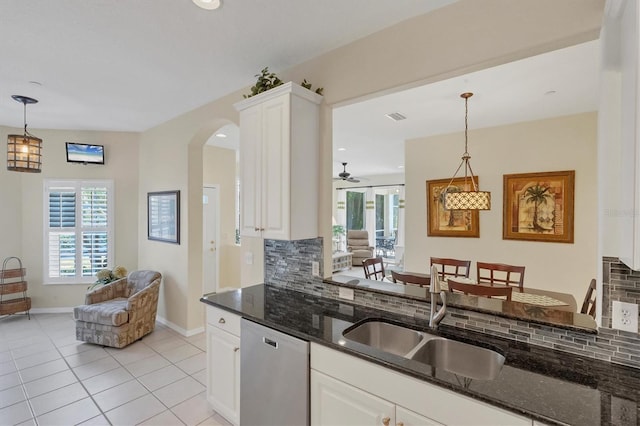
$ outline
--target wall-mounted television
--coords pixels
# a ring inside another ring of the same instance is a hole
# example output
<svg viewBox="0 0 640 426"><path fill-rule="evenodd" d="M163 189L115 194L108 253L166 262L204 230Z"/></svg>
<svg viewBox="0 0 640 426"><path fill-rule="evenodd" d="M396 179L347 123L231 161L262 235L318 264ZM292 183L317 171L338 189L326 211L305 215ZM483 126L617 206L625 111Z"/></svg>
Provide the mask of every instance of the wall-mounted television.
<svg viewBox="0 0 640 426"><path fill-rule="evenodd" d="M104 145L94 145L70 142L66 142L66 154L67 162L85 164L104 164Z"/></svg>

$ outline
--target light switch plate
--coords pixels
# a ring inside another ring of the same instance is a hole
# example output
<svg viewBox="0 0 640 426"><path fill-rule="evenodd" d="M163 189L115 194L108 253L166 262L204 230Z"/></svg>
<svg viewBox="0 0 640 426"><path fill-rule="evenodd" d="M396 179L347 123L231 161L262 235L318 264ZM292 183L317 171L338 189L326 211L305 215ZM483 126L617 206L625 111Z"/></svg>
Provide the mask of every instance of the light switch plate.
<svg viewBox="0 0 640 426"><path fill-rule="evenodd" d="M628 303L617 301L612 301L612 328L638 333L638 316L639 314L638 305L633 303Z"/></svg>

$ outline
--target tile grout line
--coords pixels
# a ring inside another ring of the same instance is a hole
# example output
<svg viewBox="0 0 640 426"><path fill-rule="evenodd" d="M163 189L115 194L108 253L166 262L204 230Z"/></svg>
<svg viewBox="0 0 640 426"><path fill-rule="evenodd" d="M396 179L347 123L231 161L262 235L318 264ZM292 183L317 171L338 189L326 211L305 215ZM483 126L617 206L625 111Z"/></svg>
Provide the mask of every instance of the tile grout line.
<svg viewBox="0 0 640 426"><path fill-rule="evenodd" d="M85 378L84 380L88 380L101 374L107 373L118 368L123 368L126 372L132 376L132 380L126 380L124 383L135 380L148 394L152 394L155 399L160 403L164 410L160 412L142 420L144 422L164 412L169 412L182 424L187 424L172 409L189 400L189 398L179 402L172 407L170 407L157 397L154 392L176 383L189 377L199 385L205 386L193 376L202 372L206 367L190 373L176 364L194 357L200 356L207 353L194 343L188 340L184 337L173 332L169 329L163 328L163 330L169 330L169 336L159 339L150 343L160 342L174 338L180 340L180 345L176 347L186 347L195 350L195 353L174 362L158 350L146 343L144 337L139 340L144 346L152 351L152 354L137 360L126 363L118 359L113 352L104 346L100 345L94 345L98 348L104 349L106 354L114 360L118 367L96 375ZM173 366L185 376L166 384L153 391L146 386L138 378L158 370L154 370L137 377L128 370L127 365L156 355L170 364L165 367ZM46 329L34 314L35 323L35 328L43 334L43 338L54 347L50 350L55 350L56 354L63 360L67 368L88 396L98 409L99 414L83 421L88 421L102 415L110 425L112 423L108 418L106 413L137 399L141 398L146 395L134 398L107 411L103 410L89 390L70 364L63 352L63 348L73 344L72 342L67 345L61 346L56 345L54 338L50 333L56 330L51 329ZM16 373L22 393L25 398L22 402L26 402L31 416L31 419L36 425L39 424L31 399L27 393L25 385L30 382L25 383L13 353L13 349L7 346L7 350L9 353L11 361L15 371L9 374ZM61 405L51 410L46 413L42 413L41 416L52 412L87 398L85 397L75 401L71 402L67 404ZM96 395L100 393L124 384L120 383L116 385L111 386L96 393ZM25 368L31 368L56 360L50 360L41 362ZM32 381L38 380L62 372L62 371L44 375ZM205 422L209 419L217 414L214 410L213 414L207 417L197 424ZM53 389L36 396L38 397L55 391L58 389ZM85 351L66 354L69 356L82 354ZM35 343L17 347L17 349L30 346L40 342ZM76 368L87 364L98 360L94 360L83 364L77 365ZM203 392L199 392L191 397L194 398ZM165 353L175 348L171 348L163 352ZM25 358L33 354L21 356ZM72 384L57 388L61 389ZM0 325L0 332L2 328Z"/></svg>

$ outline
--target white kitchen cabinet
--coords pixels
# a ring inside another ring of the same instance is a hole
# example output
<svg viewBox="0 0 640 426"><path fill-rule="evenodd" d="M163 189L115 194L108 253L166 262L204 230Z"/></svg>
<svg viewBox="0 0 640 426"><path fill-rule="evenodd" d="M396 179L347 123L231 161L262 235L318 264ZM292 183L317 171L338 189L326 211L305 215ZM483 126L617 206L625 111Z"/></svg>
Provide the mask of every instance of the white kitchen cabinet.
<svg viewBox="0 0 640 426"><path fill-rule="evenodd" d="M441 423L436 422L428 418L417 413L407 409L401 406L396 406L396 426L442 426Z"/></svg>
<svg viewBox="0 0 640 426"><path fill-rule="evenodd" d="M395 405L387 401L349 385L317 371L311 370L311 425L317 426L346 425L384 425L384 421L391 425L395 424Z"/></svg>
<svg viewBox="0 0 640 426"><path fill-rule="evenodd" d="M240 208L241 225L240 232L244 236L284 240L294 240L318 237L319 153L319 120L321 96L290 82L234 105L240 113Z"/></svg>
<svg viewBox="0 0 640 426"><path fill-rule="evenodd" d="M532 420L457 393L394 371L381 366L324 346L312 343L311 350L312 385L311 390L311 426L322 426L336 424L341 424L339 418L328 417L324 412L328 407L332 407L342 415L355 412L367 413L364 409L356 410L352 407L362 403L365 398L359 394L355 401L349 400L350 391L343 387L348 386L370 396L370 401L383 401L396 407L394 411L382 405L373 405L371 409L372 417L378 411L377 415L388 417L390 426L402 423L406 426L414 424L427 425L489 425L532 426ZM321 382L322 386L314 385L314 377L319 378L318 373L330 377L333 381L324 378ZM370 422L367 416L362 416L363 422L353 424L381 425L381 422ZM331 400L342 398L340 404Z"/></svg>
<svg viewBox="0 0 640 426"><path fill-rule="evenodd" d="M239 425L240 383L240 317L220 309L207 305L207 399L213 409L234 425Z"/></svg>
<svg viewBox="0 0 640 426"><path fill-rule="evenodd" d="M439 423L381 398L319 372L312 369L311 374L311 425L318 426L346 425L413 426L441 426Z"/></svg>

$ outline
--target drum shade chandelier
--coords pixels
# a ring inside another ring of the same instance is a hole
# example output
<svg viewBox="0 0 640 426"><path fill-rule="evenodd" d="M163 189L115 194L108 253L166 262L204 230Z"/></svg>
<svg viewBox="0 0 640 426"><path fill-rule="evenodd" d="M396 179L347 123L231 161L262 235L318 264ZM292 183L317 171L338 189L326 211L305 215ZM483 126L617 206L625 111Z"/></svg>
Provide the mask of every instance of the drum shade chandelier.
<svg viewBox="0 0 640 426"><path fill-rule="evenodd" d="M7 150L7 169L11 171L37 173L41 173L41 158L42 140L32 135L27 131L26 112L26 108L27 104L33 104L38 102L37 100L29 97L18 95L13 95L12 98L18 102L23 103L24 107L24 134L20 135L8 135Z"/></svg>
<svg viewBox="0 0 640 426"><path fill-rule="evenodd" d="M470 163L471 156L468 152L468 100L474 93L467 92L460 95L465 101L465 150L463 154L462 159L451 180L445 189L444 208L448 210L490 210L491 206L491 194L487 191L479 191L476 179L474 176ZM458 173L464 165L464 185L461 191L456 191L452 188L452 184Z"/></svg>

